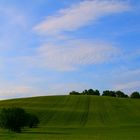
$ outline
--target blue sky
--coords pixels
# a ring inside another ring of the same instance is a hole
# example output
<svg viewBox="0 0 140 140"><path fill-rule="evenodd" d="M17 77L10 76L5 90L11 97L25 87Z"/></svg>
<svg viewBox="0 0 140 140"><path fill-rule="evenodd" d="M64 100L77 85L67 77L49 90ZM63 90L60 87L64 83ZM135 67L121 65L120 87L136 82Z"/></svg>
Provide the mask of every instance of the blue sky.
<svg viewBox="0 0 140 140"><path fill-rule="evenodd" d="M90 88L97 89L101 91L108 89L113 90L121 90L129 94L135 90L140 91L140 20L140 1L136 0L60 0L62 1L54 0L26 0L22 1L16 0L0 0L0 78L0 99L11 98L35 96L45 95L68 94L68 92L73 90L80 91Z"/></svg>

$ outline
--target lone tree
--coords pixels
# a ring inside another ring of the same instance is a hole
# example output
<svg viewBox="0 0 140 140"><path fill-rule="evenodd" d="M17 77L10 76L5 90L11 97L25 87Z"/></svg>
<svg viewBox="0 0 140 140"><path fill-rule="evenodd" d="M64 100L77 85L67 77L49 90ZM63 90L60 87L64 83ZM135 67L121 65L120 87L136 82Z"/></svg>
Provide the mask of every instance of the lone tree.
<svg viewBox="0 0 140 140"><path fill-rule="evenodd" d="M20 108L3 108L0 113L0 127L7 129L8 129L15 132L20 133L22 128L24 128L26 126L32 127L38 124L39 123L39 119L38 121L34 121L37 120L37 119L38 118L33 115L29 115L29 113L26 113L24 109Z"/></svg>

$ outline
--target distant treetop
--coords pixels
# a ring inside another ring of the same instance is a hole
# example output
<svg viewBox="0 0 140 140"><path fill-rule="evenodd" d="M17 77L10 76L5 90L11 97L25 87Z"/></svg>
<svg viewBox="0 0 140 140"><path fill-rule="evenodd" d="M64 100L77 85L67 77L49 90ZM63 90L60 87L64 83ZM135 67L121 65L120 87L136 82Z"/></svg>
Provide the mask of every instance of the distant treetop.
<svg viewBox="0 0 140 140"><path fill-rule="evenodd" d="M118 91L106 90L104 92L103 90L102 96L119 97L117 98L129 98L129 96L123 92L119 90ZM81 92L73 91L68 94L71 95L93 95L100 96L101 95L99 91L99 90L88 89L88 91L86 88L85 90L80 93ZM140 93L136 91L134 92L130 95L130 98L139 98L140 100Z"/></svg>

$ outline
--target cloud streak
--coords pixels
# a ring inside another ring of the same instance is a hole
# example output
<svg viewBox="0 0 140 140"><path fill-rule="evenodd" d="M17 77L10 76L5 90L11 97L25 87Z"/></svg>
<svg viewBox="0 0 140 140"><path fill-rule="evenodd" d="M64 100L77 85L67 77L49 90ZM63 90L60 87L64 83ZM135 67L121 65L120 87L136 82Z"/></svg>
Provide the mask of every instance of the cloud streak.
<svg viewBox="0 0 140 140"><path fill-rule="evenodd" d="M43 21L34 27L33 30L35 31L43 37L43 35L48 35L48 37L52 37L54 38L50 38L56 42L59 42L61 39L61 43L55 44L57 43L47 43L43 42L41 46L37 51L37 55L34 58L36 59L30 59L30 62L41 65L44 67L49 68L55 70L66 71L75 70L79 68L80 66L84 66L96 64L101 64L106 62L110 62L110 59L114 58L114 56L118 55L119 51L120 50L109 43L102 42L93 42L95 41L90 42L89 40L78 39L76 38L72 40L71 41L68 37L64 42L62 38L66 36L69 37L69 34L65 33L68 31L76 31L81 28L89 25L92 24L98 20L102 17L112 14L127 11L131 8L130 7L127 3L118 1L106 0L88 0L86 1L82 1L76 4L74 4L68 8L59 10L55 15L49 16Z"/></svg>
<svg viewBox="0 0 140 140"><path fill-rule="evenodd" d="M39 24L34 27L34 30L40 34L45 34L52 35L61 33L67 31L74 31L91 23L95 22L100 18L106 15L109 15L114 13L118 13L126 11L130 9L129 5L123 2L118 1L102 0L89 0L87 1L83 1L76 5L72 5L71 7L64 9L63 9L59 11L55 14L46 18L46 19Z"/></svg>
<svg viewBox="0 0 140 140"><path fill-rule="evenodd" d="M135 88L135 91L138 87L139 89L140 81L130 81L132 82L123 83L119 84L114 87L114 89L121 90L130 90L128 91L133 90L133 92Z"/></svg>
<svg viewBox="0 0 140 140"><path fill-rule="evenodd" d="M27 58L26 62L27 61L36 66L39 66L55 70L64 71L70 71L75 70L82 66L84 66L96 64L100 64L108 62L111 62L120 52L120 50L112 45L108 43L100 42L96 42L84 40L70 40L60 45L58 45L54 43L50 43L42 45L41 47L37 49L37 53L33 57Z"/></svg>
<svg viewBox="0 0 140 140"><path fill-rule="evenodd" d="M33 88L29 86L18 85L10 86L9 84L8 89L6 85L6 87L1 87L0 94L0 99L5 99L11 97L12 98L16 98L18 94L18 97L29 97L35 95L33 96L38 95L39 95L39 90L38 92Z"/></svg>

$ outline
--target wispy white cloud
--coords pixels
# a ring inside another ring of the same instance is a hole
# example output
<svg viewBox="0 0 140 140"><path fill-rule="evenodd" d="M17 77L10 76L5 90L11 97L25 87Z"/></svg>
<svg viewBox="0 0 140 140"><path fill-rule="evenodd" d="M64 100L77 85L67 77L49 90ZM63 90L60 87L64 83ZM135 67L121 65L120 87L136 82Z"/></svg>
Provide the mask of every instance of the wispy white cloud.
<svg viewBox="0 0 140 140"><path fill-rule="evenodd" d="M130 90L135 90L140 87L140 81L129 81L131 82L121 83L119 84L114 86L114 89L119 90L127 90L132 91Z"/></svg>
<svg viewBox="0 0 140 140"><path fill-rule="evenodd" d="M140 74L140 70L139 68L133 69L123 68L122 70L121 67L118 71L118 68L116 72L114 69L114 72L109 76L113 78L111 79L115 79L112 82L112 89L118 90L122 90L127 92L130 93L134 91L135 90L139 90L140 86L140 80L139 76Z"/></svg>
<svg viewBox="0 0 140 140"><path fill-rule="evenodd" d="M21 69L27 69L31 70L33 68L40 68L53 70L58 71L72 71L80 69L81 67L85 67L89 65L93 65L106 63L110 63L112 62L121 55L121 50L114 45L110 43L99 41L86 40L86 39L80 40L77 39L73 40L67 40L60 44L49 42L51 43L46 43L37 48L36 49L32 55L28 56L18 56L13 58L6 59L6 62L12 64L18 68L19 70L24 71Z"/></svg>
<svg viewBox="0 0 140 140"><path fill-rule="evenodd" d="M0 99L12 98L21 97L27 97L32 96L39 95L39 92L36 91L35 88L29 86L17 85L9 86L11 85L7 85L4 87L0 87L1 91L0 89Z"/></svg>
<svg viewBox="0 0 140 140"><path fill-rule="evenodd" d="M68 41L62 45L53 44L53 43L48 44L44 44L44 45L37 49L37 51L36 55L32 56L33 57L26 58L26 62L27 61L36 66L39 66L49 68L54 70L65 71L69 71L78 69L81 66L85 66L95 64L100 64L104 63L109 62L115 58L120 52L121 51L109 43L99 42L95 42L83 40L70 40L72 41Z"/></svg>
<svg viewBox="0 0 140 140"><path fill-rule="evenodd" d="M91 42L88 40L79 40L75 38L76 41L72 40L72 41L68 38L70 34L62 34L66 31L74 31L82 27L86 26L95 22L100 18L106 15L117 13L129 10L130 8L131 7L127 3L118 1L106 0L98 1L100 0L89 0L85 1L82 1L78 3L74 4L68 8L59 10L55 15L49 16L43 21L37 25L33 28L36 32L42 35L53 35L52 41L53 40L58 41L62 39L62 41L65 37L67 38L65 42L59 44L51 43L44 43L44 41L39 49L38 48L37 54L35 59L30 59L30 62L34 63L38 63L38 64L51 69L58 70L66 70L64 71L74 70L80 67L81 66L103 63L110 61L116 54L117 56L119 52L118 49L109 43Z"/></svg>
<svg viewBox="0 0 140 140"><path fill-rule="evenodd" d="M137 70L132 70L126 71L122 73L118 74L124 78L129 78L127 77L131 78L135 77L139 77L140 73L140 69L135 69Z"/></svg>
<svg viewBox="0 0 140 140"><path fill-rule="evenodd" d="M90 24L91 22L95 22L100 18L106 15L117 13L129 10L130 8L130 7L127 3L118 1L119 0L113 1L115 0L86 0L88 1L83 1L78 4L74 5L73 5L69 8L60 10L59 12L54 15L48 17L43 21L39 24L34 27L34 30L42 34L57 34L66 31L73 31Z"/></svg>

